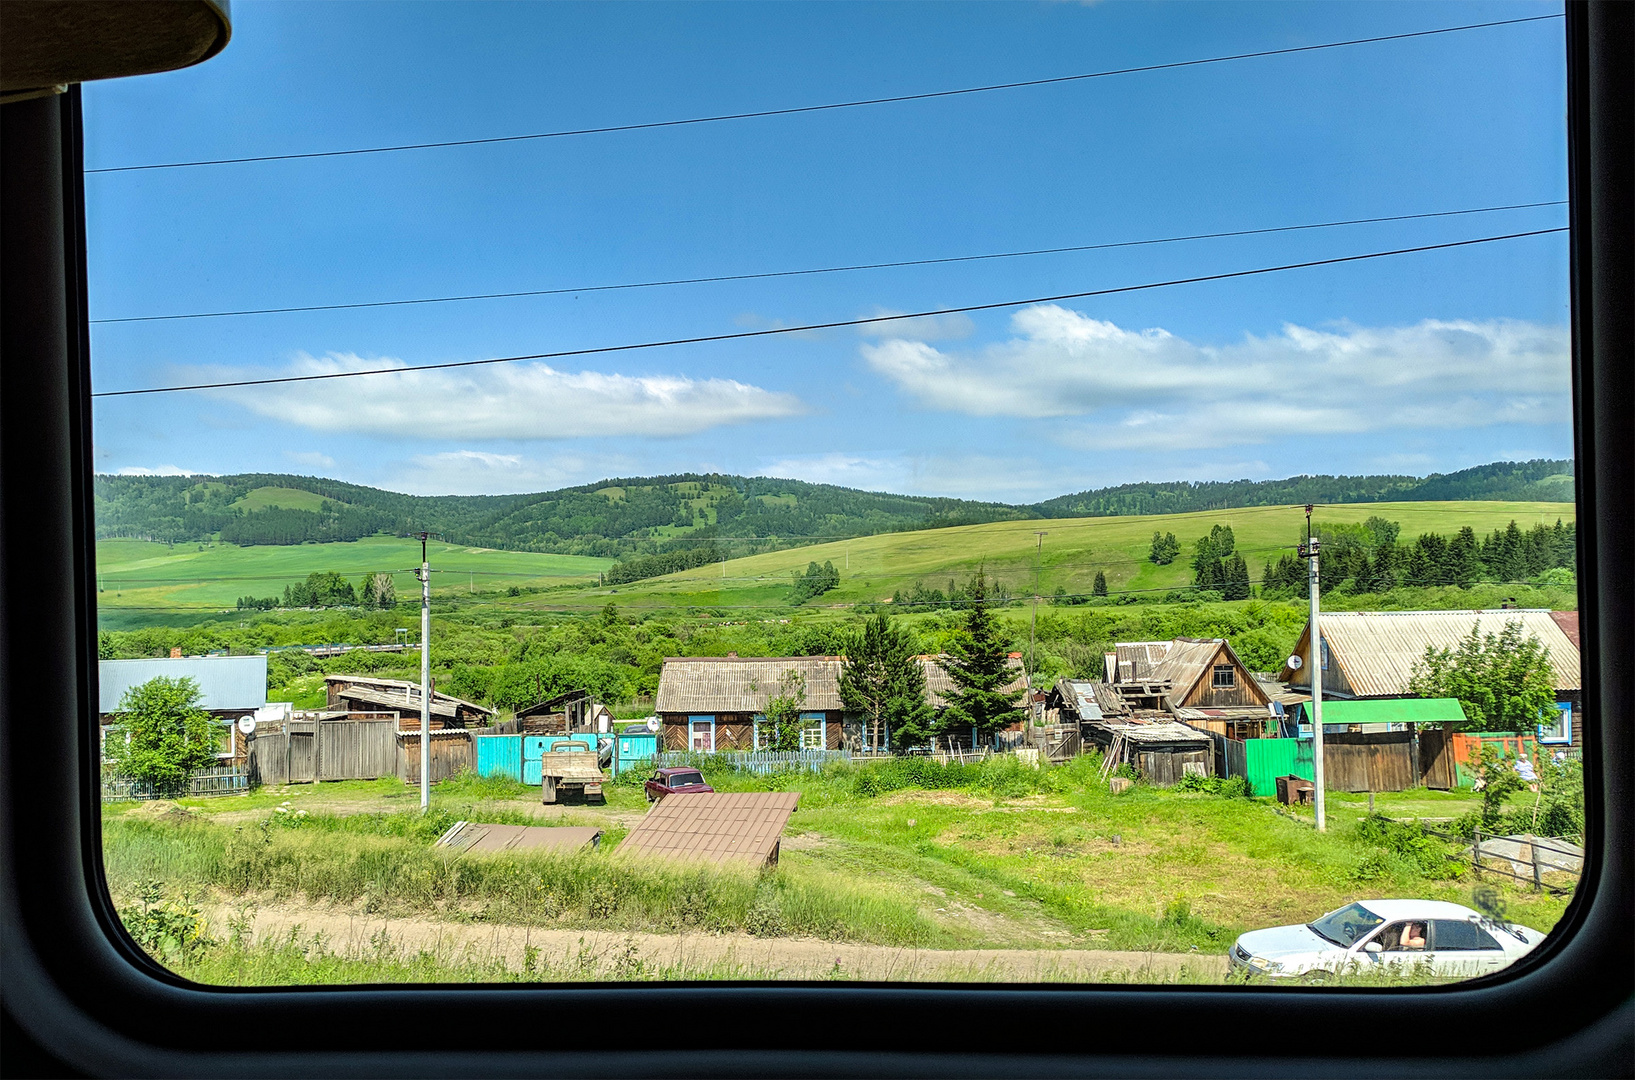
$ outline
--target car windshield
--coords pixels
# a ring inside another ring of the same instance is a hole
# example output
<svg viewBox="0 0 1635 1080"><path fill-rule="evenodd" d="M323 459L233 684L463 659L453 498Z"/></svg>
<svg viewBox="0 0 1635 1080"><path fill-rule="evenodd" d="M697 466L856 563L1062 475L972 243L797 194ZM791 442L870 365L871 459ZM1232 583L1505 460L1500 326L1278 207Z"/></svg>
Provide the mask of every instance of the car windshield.
<svg viewBox="0 0 1635 1080"><path fill-rule="evenodd" d="M670 786L675 787L703 783L702 775L694 770L693 772L680 772L671 774L669 781Z"/></svg>
<svg viewBox="0 0 1635 1080"><path fill-rule="evenodd" d="M1384 920L1360 904L1355 903L1326 915L1308 925L1309 929L1331 942L1346 947L1351 946L1370 931L1381 924Z"/></svg>

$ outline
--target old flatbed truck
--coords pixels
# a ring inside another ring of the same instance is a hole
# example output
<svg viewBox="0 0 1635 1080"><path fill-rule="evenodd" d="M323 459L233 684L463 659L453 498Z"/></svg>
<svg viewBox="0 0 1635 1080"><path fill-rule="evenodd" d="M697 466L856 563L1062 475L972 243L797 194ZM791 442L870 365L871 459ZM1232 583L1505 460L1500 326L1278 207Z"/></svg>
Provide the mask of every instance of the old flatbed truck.
<svg viewBox="0 0 1635 1080"><path fill-rule="evenodd" d="M558 743L543 755L541 768L542 784L542 804L556 804L563 793L576 793L586 800L606 801L602 790L604 775L599 765L597 752L593 745L577 741Z"/></svg>

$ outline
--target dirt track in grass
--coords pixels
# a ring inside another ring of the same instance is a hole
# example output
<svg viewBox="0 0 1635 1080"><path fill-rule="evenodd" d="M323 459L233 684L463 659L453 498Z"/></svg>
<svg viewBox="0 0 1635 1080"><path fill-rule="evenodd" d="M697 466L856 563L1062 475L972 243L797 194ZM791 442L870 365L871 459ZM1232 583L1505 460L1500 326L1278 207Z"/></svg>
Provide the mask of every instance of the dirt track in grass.
<svg viewBox="0 0 1635 1080"><path fill-rule="evenodd" d="M621 958L626 965L637 959L647 971L712 969L722 978L800 980L1053 982L1162 980L1213 981L1226 974L1225 956L1073 949L1001 949L933 950L838 943L802 938L762 938L741 934L672 935L534 928L449 922L432 919L387 919L354 913L337 906L268 906L246 912L254 940L310 939L321 933L328 950L345 955L368 955L385 940L402 952L429 951L445 957L501 958L512 971L522 971L527 950L534 947L542 964L606 970ZM241 915L237 908L219 904L207 910L213 933L226 936L229 921Z"/></svg>

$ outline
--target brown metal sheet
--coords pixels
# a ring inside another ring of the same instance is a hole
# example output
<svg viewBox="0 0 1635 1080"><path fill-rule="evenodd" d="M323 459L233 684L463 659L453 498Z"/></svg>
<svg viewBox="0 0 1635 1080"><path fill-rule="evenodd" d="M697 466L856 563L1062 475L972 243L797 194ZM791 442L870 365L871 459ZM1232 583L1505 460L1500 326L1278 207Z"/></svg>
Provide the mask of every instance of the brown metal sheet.
<svg viewBox="0 0 1635 1080"><path fill-rule="evenodd" d="M786 792L674 794L662 799L624 840L619 850L672 858L716 862L743 861L759 865L775 859L780 835L798 804L799 794Z"/></svg>
<svg viewBox="0 0 1635 1080"><path fill-rule="evenodd" d="M459 822L437 841L437 846L461 852L490 853L536 851L577 851L598 843L603 830L592 827L559 826L548 827Z"/></svg>

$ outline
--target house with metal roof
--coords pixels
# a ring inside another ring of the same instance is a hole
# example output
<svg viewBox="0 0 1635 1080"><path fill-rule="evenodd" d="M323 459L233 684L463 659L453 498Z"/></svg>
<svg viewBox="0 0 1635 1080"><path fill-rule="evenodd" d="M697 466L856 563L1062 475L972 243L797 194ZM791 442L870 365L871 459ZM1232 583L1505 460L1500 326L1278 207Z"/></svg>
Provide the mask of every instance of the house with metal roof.
<svg viewBox="0 0 1635 1080"><path fill-rule="evenodd" d="M1267 690L1239 658L1226 639L1177 638L1167 642L1119 643L1107 657L1108 684L1133 712L1162 711L1194 727L1226 738L1239 739L1261 736L1274 715Z"/></svg>
<svg viewBox="0 0 1635 1080"><path fill-rule="evenodd" d="M1557 713L1540 729L1539 738L1543 744L1575 749L1582 747L1581 694L1581 662L1579 649L1550 611L1540 608L1485 610L1354 612L1323 613L1320 618L1322 637L1320 656L1325 708L1325 731L1330 725L1329 702L1330 698L1366 700L1410 697L1414 668L1422 663L1427 649L1455 649L1474 629L1482 635L1502 633L1508 624L1519 624L1524 635L1538 640L1548 655L1556 691ZM1311 647L1309 623L1302 632L1293 653L1303 661L1297 669L1286 665L1278 676L1294 689L1311 689Z"/></svg>
<svg viewBox="0 0 1635 1080"><path fill-rule="evenodd" d="M653 707L660 720L660 745L664 750L708 753L730 750L751 750L759 748L759 724L772 697L798 692L804 696L800 716L802 749L840 749L844 711L838 687L843 658L828 656L769 658L740 657L730 653L725 657L674 657L665 659Z"/></svg>

